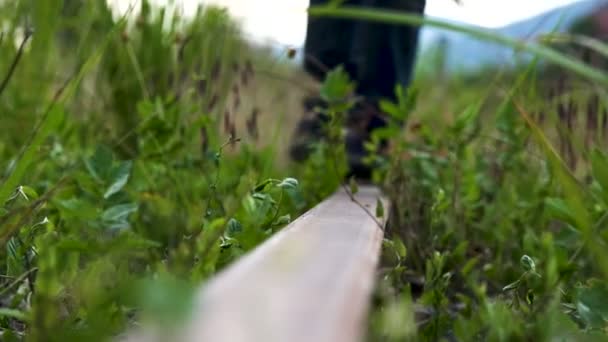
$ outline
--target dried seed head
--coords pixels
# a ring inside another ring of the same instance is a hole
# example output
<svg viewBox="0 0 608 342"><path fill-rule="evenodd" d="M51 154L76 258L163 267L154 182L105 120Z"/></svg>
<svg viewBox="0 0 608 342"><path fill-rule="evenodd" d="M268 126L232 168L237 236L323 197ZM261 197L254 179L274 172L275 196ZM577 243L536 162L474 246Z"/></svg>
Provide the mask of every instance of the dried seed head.
<svg viewBox="0 0 608 342"><path fill-rule="evenodd" d="M230 113L227 111L225 111L224 116L224 130L226 133L230 133L232 124L231 125Z"/></svg>
<svg viewBox="0 0 608 342"><path fill-rule="evenodd" d="M295 58L297 52L295 48L290 48L292 47L288 48L287 55L288 58L291 59Z"/></svg>
<svg viewBox="0 0 608 342"><path fill-rule="evenodd" d="M216 81L219 79L221 68L220 62L218 61L216 61L213 66L212 68L211 75L211 79L212 81Z"/></svg>
<svg viewBox="0 0 608 342"><path fill-rule="evenodd" d="M587 125L589 129L595 131L597 128L597 124L599 111L600 101L598 94L594 94L589 100L587 104Z"/></svg>
<svg viewBox="0 0 608 342"><path fill-rule="evenodd" d="M185 48L186 44L184 43L179 46L178 55L177 59L180 64L183 63L185 54Z"/></svg>
<svg viewBox="0 0 608 342"><path fill-rule="evenodd" d="M139 15L136 20L136 27L141 29L144 25L145 23L145 19L143 15Z"/></svg>
<svg viewBox="0 0 608 342"><path fill-rule="evenodd" d="M206 153L208 149L208 144L209 144L207 131L205 127L203 127L200 129L201 139L201 147L202 153Z"/></svg>
<svg viewBox="0 0 608 342"><path fill-rule="evenodd" d="M126 43L127 42L129 41L129 36L127 31L122 31L121 34L121 40Z"/></svg>
<svg viewBox="0 0 608 342"><path fill-rule="evenodd" d="M251 61L252 60L248 60L247 59L245 68L246 70L249 75L253 75L254 74L254 70L253 65Z"/></svg>
<svg viewBox="0 0 608 342"><path fill-rule="evenodd" d="M559 102L557 108L558 116L562 122L566 120L566 108L564 104L560 100L560 104Z"/></svg>
<svg viewBox="0 0 608 342"><path fill-rule="evenodd" d="M568 104L568 113L567 120L568 128L571 129L573 128L573 124L575 117L577 109L577 106L573 99L569 99Z"/></svg>
<svg viewBox="0 0 608 342"><path fill-rule="evenodd" d="M207 85L207 81L204 79L198 79L200 80L196 81L196 87L198 92L200 96L202 96L206 93Z"/></svg>
<svg viewBox="0 0 608 342"><path fill-rule="evenodd" d="M413 122L410 126L410 131L414 133L420 131L421 127L422 129L422 124L419 122Z"/></svg>
<svg viewBox="0 0 608 342"><path fill-rule="evenodd" d="M233 104L233 110L236 112L240 106L240 96L235 96Z"/></svg>
<svg viewBox="0 0 608 342"><path fill-rule="evenodd" d="M259 113L259 109L255 107L252 111L250 118L247 119L246 124L247 129L249 136L256 140L258 139L258 133L259 135L258 128L257 120Z"/></svg>
<svg viewBox="0 0 608 342"><path fill-rule="evenodd" d="M248 75L248 73L244 70L240 73L241 77L241 83L243 86L247 86L249 78Z"/></svg>
<svg viewBox="0 0 608 342"><path fill-rule="evenodd" d="M208 111L213 111L219 99L218 95L216 94L214 94L211 99L208 106Z"/></svg>
<svg viewBox="0 0 608 342"><path fill-rule="evenodd" d="M230 144L233 148L238 140L237 138L236 140L236 127L234 123L232 123L230 127L230 137L231 135Z"/></svg>

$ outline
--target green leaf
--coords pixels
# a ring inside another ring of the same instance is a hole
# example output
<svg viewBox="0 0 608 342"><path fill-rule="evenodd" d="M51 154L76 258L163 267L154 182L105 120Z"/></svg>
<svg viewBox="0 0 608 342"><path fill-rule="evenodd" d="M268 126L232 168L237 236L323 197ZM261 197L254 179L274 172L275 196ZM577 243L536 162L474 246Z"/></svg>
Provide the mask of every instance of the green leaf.
<svg viewBox="0 0 608 342"><path fill-rule="evenodd" d="M383 218L384 216L384 206L382 201L378 198L377 200L376 209L376 217Z"/></svg>
<svg viewBox="0 0 608 342"><path fill-rule="evenodd" d="M576 226L576 221L575 214L569 207L567 203L563 199L557 198L546 198L544 202L549 215L552 217L575 226Z"/></svg>
<svg viewBox="0 0 608 342"><path fill-rule="evenodd" d="M413 110L416 104L418 92L416 87L408 87L406 91L402 85L397 85L395 88L395 94L397 98L397 103L386 100L380 100L380 109L398 122L400 126L403 125L408 118L408 114Z"/></svg>
<svg viewBox="0 0 608 342"><path fill-rule="evenodd" d="M129 222L125 220L121 221L110 221L105 223L104 228L111 231L123 231L127 230L131 228L131 226Z"/></svg>
<svg viewBox="0 0 608 342"><path fill-rule="evenodd" d="M35 200L39 198L39 196L37 192L32 188L27 186L20 186L18 189L19 193L27 200Z"/></svg>
<svg viewBox="0 0 608 342"><path fill-rule="evenodd" d="M254 187L254 188L252 191L255 193L264 192L271 183L272 185L273 180L272 179L268 179L266 180Z"/></svg>
<svg viewBox="0 0 608 342"><path fill-rule="evenodd" d="M110 222L113 221L125 221L131 213L136 212L138 208L137 204L133 203L126 204L122 204L111 207L104 211L102 215L102 220Z"/></svg>
<svg viewBox="0 0 608 342"><path fill-rule="evenodd" d="M194 308L193 304L197 301L193 300L197 290L188 283L163 273L160 277L144 281L140 283L135 292L137 303L142 309L144 315L160 324L172 326L187 319Z"/></svg>
<svg viewBox="0 0 608 342"><path fill-rule="evenodd" d="M479 262L479 257L473 257L467 261L461 269L461 274L466 277L467 276L469 275L474 268Z"/></svg>
<svg viewBox="0 0 608 342"><path fill-rule="evenodd" d="M255 193L251 195L251 197L258 201L270 203L274 204L275 203L276 203L274 199L269 194L265 193Z"/></svg>
<svg viewBox="0 0 608 342"><path fill-rule="evenodd" d="M127 183L131 172L132 166L132 161L128 161L120 164L113 172L112 179L113 179L112 183L108 188L104 194L104 198L106 199L110 197L121 190Z"/></svg>
<svg viewBox="0 0 608 342"><path fill-rule="evenodd" d="M405 245L401 239L399 237L395 236L393 239L394 245L394 247L401 259L405 259L405 258L407 254L407 250Z"/></svg>
<svg viewBox="0 0 608 342"><path fill-rule="evenodd" d="M8 329L3 331L3 333L2 337L4 342L22 342L23 338L21 334L20 335L18 331L8 330Z"/></svg>
<svg viewBox="0 0 608 342"><path fill-rule="evenodd" d="M588 287L582 287L577 290L577 310L580 315L591 327L598 328L605 328L608 324L608 286L603 282L594 282Z"/></svg>
<svg viewBox="0 0 608 342"><path fill-rule="evenodd" d="M63 218L77 218L85 220L92 220L98 217L98 209L90 203L82 199L76 198L71 198L66 200L58 200L57 205L61 212Z"/></svg>
<svg viewBox="0 0 608 342"><path fill-rule="evenodd" d="M535 272L536 268L535 267L535 263L532 258L527 255L523 255L520 260L520 263L524 271L530 271Z"/></svg>
<svg viewBox="0 0 608 342"><path fill-rule="evenodd" d="M232 218L228 221L227 226L227 232L229 236L232 236L239 233L243 231L243 228L240 222L237 220L233 218Z"/></svg>
<svg viewBox="0 0 608 342"><path fill-rule="evenodd" d="M198 243L199 247L199 253L203 254L208 252L212 247L213 243L220 239L224 232L226 227L225 226L227 222L224 218L217 218L210 222L207 222L203 228L202 234L200 234Z"/></svg>
<svg viewBox="0 0 608 342"><path fill-rule="evenodd" d="M407 114L402 112L398 106L394 103L390 101L386 100L381 100L379 104L380 104L380 107L381 111L387 114L396 119L400 120Z"/></svg>
<svg viewBox="0 0 608 342"><path fill-rule="evenodd" d="M419 88L412 85L405 89L402 85L398 84L395 89L395 93L397 97L400 110L401 110L404 116L399 119L403 120L407 119L407 115L414 109L417 103L419 91Z"/></svg>
<svg viewBox="0 0 608 342"><path fill-rule="evenodd" d="M89 174L99 182L104 183L108 181L111 176L112 166L113 162L113 158L112 151L103 145L99 145L93 155L85 161L86 168L89 172Z"/></svg>
<svg viewBox="0 0 608 342"><path fill-rule="evenodd" d="M320 92L321 97L326 101L332 103L344 101L352 92L354 88L347 73L344 70L343 66L338 66L328 73L321 87Z"/></svg>
<svg viewBox="0 0 608 342"><path fill-rule="evenodd" d="M509 284L504 287L503 287L502 291L509 291L518 288L521 282L521 280L518 280Z"/></svg>
<svg viewBox="0 0 608 342"><path fill-rule="evenodd" d="M26 322L28 321L28 317L26 313L22 311L13 309L5 308L0 308L0 317L7 317L15 319Z"/></svg>
<svg viewBox="0 0 608 342"><path fill-rule="evenodd" d="M291 216L288 214L278 217L274 224L278 226L283 226L289 224L291 221Z"/></svg>
<svg viewBox="0 0 608 342"><path fill-rule="evenodd" d="M474 124L479 115L480 111L479 109L480 105L478 104L473 104L468 107L457 117L453 127L454 131L459 132L463 131L465 128L469 127Z"/></svg>
<svg viewBox="0 0 608 342"><path fill-rule="evenodd" d="M295 189L298 187L299 183L295 178L286 178L278 185L280 188L287 189Z"/></svg>
<svg viewBox="0 0 608 342"><path fill-rule="evenodd" d="M6 262L6 275L16 277L25 272L23 260L24 255L22 254L19 242L16 238L11 238L8 242L6 246L7 255Z"/></svg>

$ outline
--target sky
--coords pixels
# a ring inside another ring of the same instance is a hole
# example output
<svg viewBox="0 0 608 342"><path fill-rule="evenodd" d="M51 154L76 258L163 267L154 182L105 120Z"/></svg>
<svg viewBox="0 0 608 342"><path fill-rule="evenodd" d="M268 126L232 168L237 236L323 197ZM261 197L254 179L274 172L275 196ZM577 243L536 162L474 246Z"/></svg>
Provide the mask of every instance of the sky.
<svg viewBox="0 0 608 342"><path fill-rule="evenodd" d="M304 40L306 27L306 9L310 0L174 0L181 5L185 14L193 11L200 2L218 4L227 7L232 14L241 21L245 32L254 39L271 41L282 45L301 46ZM427 0L426 15L463 22L484 27L500 27L516 21L528 18L553 8L575 2L577 0L461 0L461 5L456 4L455 0ZM117 4L117 8L124 10L130 2L135 2L139 0L108 0ZM173 0L150 0L155 3L163 4Z"/></svg>

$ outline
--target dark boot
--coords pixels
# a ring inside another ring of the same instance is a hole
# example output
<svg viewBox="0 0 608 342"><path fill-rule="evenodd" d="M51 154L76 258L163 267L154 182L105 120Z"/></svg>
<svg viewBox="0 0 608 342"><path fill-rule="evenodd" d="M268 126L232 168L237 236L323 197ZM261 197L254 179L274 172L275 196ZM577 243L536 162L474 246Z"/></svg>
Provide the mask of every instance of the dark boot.
<svg viewBox="0 0 608 342"><path fill-rule="evenodd" d="M354 177L361 180L371 180L372 170L375 165L369 165L366 160L370 153L365 149L365 143L370 140L373 130L385 126L386 122L376 104L371 102L363 102L356 105L347 115L345 125L346 131L344 143L348 166L347 178ZM313 151L315 143L326 141L327 137L327 126L329 122L329 117L316 111L318 107L325 108L325 103L317 98L312 97L304 100L304 106L306 110L305 117L301 119L297 126L290 148L290 155L292 160L300 162L305 161ZM380 144L382 149L387 145L386 140Z"/></svg>
<svg viewBox="0 0 608 342"><path fill-rule="evenodd" d="M370 180L372 176L372 171L377 165L372 161L367 160L371 152L376 152L382 154L385 150L388 142L384 140L380 142L380 151L368 151L365 146L367 142L371 142L371 136L374 130L386 126L386 121L376 103L372 102L363 102L357 106L349 113L345 141L345 146L349 169L348 177L353 177L360 180Z"/></svg>
<svg viewBox="0 0 608 342"><path fill-rule="evenodd" d="M329 122L329 117L316 109L321 108L326 108L325 102L318 97L308 97L304 99L303 104L305 110L305 114L296 127L295 133L290 146L290 156L292 160L300 162L306 160L313 151L315 143L323 141L327 138L326 127Z"/></svg>

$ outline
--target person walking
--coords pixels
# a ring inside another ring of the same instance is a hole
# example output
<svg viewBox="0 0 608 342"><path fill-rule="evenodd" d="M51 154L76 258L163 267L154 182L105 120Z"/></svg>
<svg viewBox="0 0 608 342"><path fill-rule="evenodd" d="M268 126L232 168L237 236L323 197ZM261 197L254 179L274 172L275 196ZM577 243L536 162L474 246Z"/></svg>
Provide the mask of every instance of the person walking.
<svg viewBox="0 0 608 342"><path fill-rule="evenodd" d="M349 176L365 179L371 178L371 167L363 162L366 155L364 144L369 138L372 131L386 124L378 104L381 99L396 100L394 91L397 84L407 89L411 81L418 43L419 27L387 24L368 21L333 18L313 18L309 16L304 47L304 70L318 81L323 82L327 72L341 65L357 86L355 90L357 96L363 99L348 113L345 145L349 169ZM319 141L323 136L322 126L327 119L313 112L315 107L325 105L318 95L303 99L303 106L309 117L305 117L298 123L290 151L292 159L303 162L311 153L311 143ZM347 5L401 11L423 15L426 4L426 0L346 0L342 4ZM311 6L327 4L329 0L310 0Z"/></svg>

